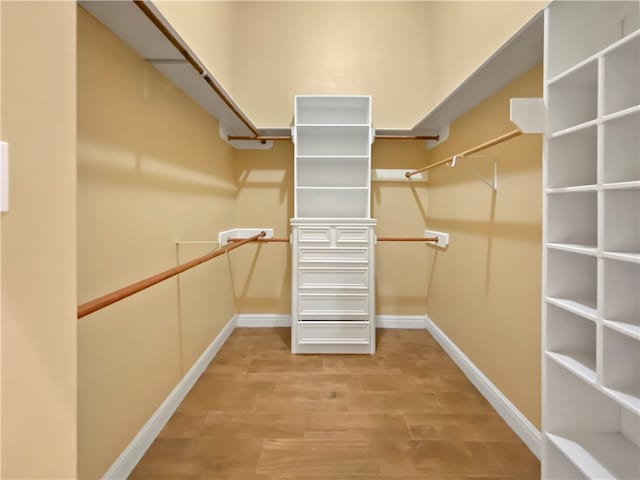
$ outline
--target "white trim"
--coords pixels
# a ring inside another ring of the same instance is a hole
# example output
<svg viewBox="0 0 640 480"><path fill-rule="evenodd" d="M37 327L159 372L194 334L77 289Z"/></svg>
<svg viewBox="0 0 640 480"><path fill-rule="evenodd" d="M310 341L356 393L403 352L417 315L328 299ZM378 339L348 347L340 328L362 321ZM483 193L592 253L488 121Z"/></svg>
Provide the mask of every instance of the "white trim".
<svg viewBox="0 0 640 480"><path fill-rule="evenodd" d="M237 321L236 324L237 327L252 328L283 327L291 327L292 316L288 314L236 314Z"/></svg>
<svg viewBox="0 0 640 480"><path fill-rule="evenodd" d="M516 407L446 335L429 317L425 315L426 323L426 328L440 345L493 407L497 412L528 447L537 458L541 459L542 443L542 437L540 432Z"/></svg>
<svg viewBox="0 0 640 480"><path fill-rule="evenodd" d="M395 329L422 329L426 328L425 315L376 315L376 328Z"/></svg>
<svg viewBox="0 0 640 480"><path fill-rule="evenodd" d="M117 480L126 479L131 473L137 464L159 434L190 390L205 370L225 342L234 330L236 325L236 316L234 315L171 392L110 467L104 475L102 479Z"/></svg>
<svg viewBox="0 0 640 480"><path fill-rule="evenodd" d="M291 327L292 318L290 314L238 314L236 326L246 328ZM376 328L401 329L424 329L426 324L424 315L376 315Z"/></svg>

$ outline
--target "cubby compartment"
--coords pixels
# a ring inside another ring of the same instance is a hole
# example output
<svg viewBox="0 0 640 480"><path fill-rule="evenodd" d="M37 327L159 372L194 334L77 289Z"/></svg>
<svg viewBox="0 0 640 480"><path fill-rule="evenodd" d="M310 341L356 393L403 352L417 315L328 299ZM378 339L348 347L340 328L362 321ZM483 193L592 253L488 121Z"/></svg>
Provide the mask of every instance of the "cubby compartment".
<svg viewBox="0 0 640 480"><path fill-rule="evenodd" d="M636 255L640 255L640 190L631 190L610 190L604 192L604 251L609 252Z"/></svg>
<svg viewBox="0 0 640 480"><path fill-rule="evenodd" d="M640 180L640 110L630 114L608 120L603 124L604 132L604 183L610 183L636 181Z"/></svg>
<svg viewBox="0 0 640 480"><path fill-rule="evenodd" d="M572 127L597 118L597 81L598 75L597 62L594 60L548 85L549 104L548 111L549 125L552 133Z"/></svg>
<svg viewBox="0 0 640 480"><path fill-rule="evenodd" d="M607 53L604 58L604 113L609 114L635 106L640 105L640 36L636 35L634 38Z"/></svg>
<svg viewBox="0 0 640 480"><path fill-rule="evenodd" d="M297 124L369 124L370 120L369 116L370 108L369 104L370 100L369 96L361 97L353 96L345 97L333 96L335 97L317 96L298 96L296 99L296 110L295 112Z"/></svg>
<svg viewBox="0 0 640 480"><path fill-rule="evenodd" d="M604 328L603 333L603 385L612 396L625 407L640 415L640 341L613 330Z"/></svg>
<svg viewBox="0 0 640 480"><path fill-rule="evenodd" d="M588 128L572 132L549 140L548 188L558 188L589 185L597 185L597 127L594 125Z"/></svg>
<svg viewBox="0 0 640 480"><path fill-rule="evenodd" d="M556 48L547 48L548 78L552 78L602 50L608 46L638 29L639 3L635 1L556 1L549 6L548 31L548 43Z"/></svg>
<svg viewBox="0 0 640 480"><path fill-rule="evenodd" d="M640 340L640 264L604 259L604 287L603 314L605 325Z"/></svg>
<svg viewBox="0 0 640 480"><path fill-rule="evenodd" d="M551 356L554 360L588 381L595 384L596 380L596 325L594 321L583 318L561 309L553 305L547 304L547 355Z"/></svg>
<svg viewBox="0 0 640 480"><path fill-rule="evenodd" d="M547 250L547 296L553 304L587 318L595 318L597 311L597 261L595 257L551 249Z"/></svg>
<svg viewBox="0 0 640 480"><path fill-rule="evenodd" d="M366 126L296 126L297 135L296 139L297 155L302 156L369 156L370 127Z"/></svg>
<svg viewBox="0 0 640 480"><path fill-rule="evenodd" d="M638 416L625 413L616 402L549 358L547 362L547 385L546 396L547 408L545 416L546 441L549 442L576 466L583 476L590 479L620 479L637 480L640 476L640 450L637 443L637 435L632 435L639 427ZM545 471L550 473L543 478L555 479L545 465Z"/></svg>
<svg viewBox="0 0 640 480"><path fill-rule="evenodd" d="M581 471L579 471L569 458L556 447L555 444L548 439L545 439L545 461L542 466L542 478L550 480L588 480Z"/></svg>
<svg viewBox="0 0 640 480"><path fill-rule="evenodd" d="M587 192L556 193L548 195L548 242L553 243L595 248L597 244L597 191Z"/></svg>
<svg viewBox="0 0 640 480"><path fill-rule="evenodd" d="M297 191L298 202L296 216L300 218L361 218L368 216L368 199L369 191L367 187L359 188L343 188L299 187Z"/></svg>
<svg viewBox="0 0 640 480"><path fill-rule="evenodd" d="M297 172L298 186L333 186L356 187L366 187L369 182L368 156L361 157L298 157L298 167Z"/></svg>

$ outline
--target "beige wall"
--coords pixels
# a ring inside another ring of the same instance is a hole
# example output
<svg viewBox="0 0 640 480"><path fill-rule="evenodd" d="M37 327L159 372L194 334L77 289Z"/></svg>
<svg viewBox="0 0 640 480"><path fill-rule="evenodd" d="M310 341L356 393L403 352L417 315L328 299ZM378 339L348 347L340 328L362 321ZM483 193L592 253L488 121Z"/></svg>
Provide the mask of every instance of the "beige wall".
<svg viewBox="0 0 640 480"><path fill-rule="evenodd" d="M427 314L536 427L540 428L540 299L541 277L541 135L528 135L519 137L484 152L486 157L461 160L455 168L440 167L431 170L428 191L428 222L431 228L451 233L451 243L446 251L432 250L428 260ZM540 97L542 93L542 66L537 66L452 124L448 140L429 152L430 162L445 158L515 128L509 121L509 99L513 97ZM497 161L499 187L496 194L475 175L491 178L493 159Z"/></svg>
<svg viewBox="0 0 640 480"><path fill-rule="evenodd" d="M233 36L235 12L234 1L197 1L185 0L177 1L153 0L154 4L160 12L191 49L208 68L218 81L229 93L233 93Z"/></svg>
<svg viewBox="0 0 640 480"><path fill-rule="evenodd" d="M2 359L2 478L13 479L58 478L71 479L76 477L76 302L76 29L76 5L68 2L2 2L2 68L1 97L2 139L10 143L10 211L2 214L2 343L0 348Z"/></svg>
<svg viewBox="0 0 640 480"><path fill-rule="evenodd" d="M176 240L197 240L216 239L218 230L234 227L236 189L233 166L233 150L218 137L216 122L85 11L78 9L78 297L79 304L214 249L217 245L183 245L176 249ZM100 478L234 313L233 298L228 263L221 258L151 288L79 321L78 372L79 473L82 478Z"/></svg>
<svg viewBox="0 0 640 480"><path fill-rule="evenodd" d="M423 106L425 115L431 110L492 55L512 36L549 2L545 0L512 0L510 1L438 1L430 2L430 13L428 26L430 50L427 57L430 67L428 80L429 94Z"/></svg>
<svg viewBox="0 0 640 480"><path fill-rule="evenodd" d="M155 2L159 9L258 127L287 127L292 120L294 94L367 94L373 96L373 115L375 128L411 128L488 58L541 9L546 1L443 1L323 2L315 1L293 2L278 1L206 2Z"/></svg>

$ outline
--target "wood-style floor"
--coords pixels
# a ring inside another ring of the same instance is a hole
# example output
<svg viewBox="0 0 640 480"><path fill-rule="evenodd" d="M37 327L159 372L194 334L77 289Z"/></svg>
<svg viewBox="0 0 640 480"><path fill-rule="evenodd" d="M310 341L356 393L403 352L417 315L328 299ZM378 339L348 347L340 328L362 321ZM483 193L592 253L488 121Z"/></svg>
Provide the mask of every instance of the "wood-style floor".
<svg viewBox="0 0 640 480"><path fill-rule="evenodd" d="M291 355L289 328L236 329L133 472L131 479L185 479L200 478L232 480L418 480L540 479L540 464L425 330L378 330L377 352L374 356L320 355Z"/></svg>

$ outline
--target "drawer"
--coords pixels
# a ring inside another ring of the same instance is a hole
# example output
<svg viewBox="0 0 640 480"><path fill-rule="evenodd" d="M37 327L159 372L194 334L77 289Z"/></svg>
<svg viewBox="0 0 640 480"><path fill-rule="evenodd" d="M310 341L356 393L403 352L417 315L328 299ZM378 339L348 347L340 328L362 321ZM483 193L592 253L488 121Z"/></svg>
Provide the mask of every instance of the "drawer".
<svg viewBox="0 0 640 480"><path fill-rule="evenodd" d="M301 243L312 243L319 244L317 243L326 244L328 247L331 243L331 227L298 227L298 241Z"/></svg>
<svg viewBox="0 0 640 480"><path fill-rule="evenodd" d="M299 288L343 288L364 289L368 288L368 268L364 267L360 268L333 268L311 267L304 267L299 269L298 284Z"/></svg>
<svg viewBox="0 0 640 480"><path fill-rule="evenodd" d="M298 343L303 344L369 344L370 340L370 326L368 322L353 322L346 324L343 322L325 322L321 321L315 322L303 322L298 323Z"/></svg>
<svg viewBox="0 0 640 480"><path fill-rule="evenodd" d="M310 263L338 263L342 262L359 263L368 263L368 248L320 248L300 247L298 250L298 259L301 264Z"/></svg>
<svg viewBox="0 0 640 480"><path fill-rule="evenodd" d="M369 303L369 294L308 294L300 293L298 297L299 319L303 320L307 319L362 320L368 319Z"/></svg>
<svg viewBox="0 0 640 480"><path fill-rule="evenodd" d="M368 244L369 236L369 229L366 227L342 227L338 226L335 231L336 245L339 246L344 246L352 244Z"/></svg>

